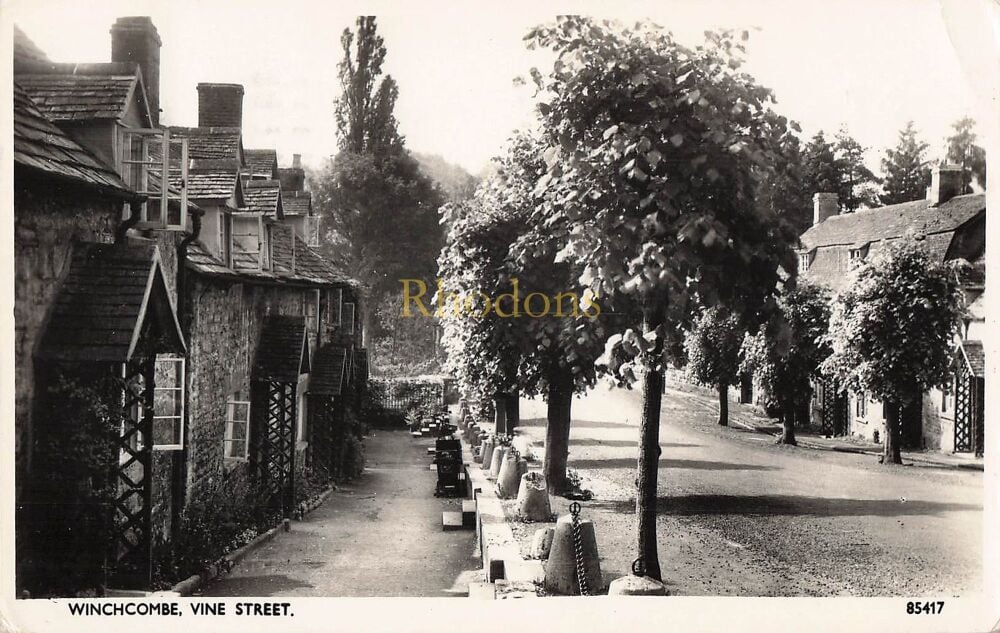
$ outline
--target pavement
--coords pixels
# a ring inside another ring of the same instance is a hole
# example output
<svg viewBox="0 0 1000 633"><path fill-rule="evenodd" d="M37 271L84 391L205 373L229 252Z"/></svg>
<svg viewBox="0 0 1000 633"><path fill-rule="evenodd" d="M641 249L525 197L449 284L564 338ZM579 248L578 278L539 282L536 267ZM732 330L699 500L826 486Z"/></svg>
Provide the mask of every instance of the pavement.
<svg viewBox="0 0 1000 633"><path fill-rule="evenodd" d="M290 533L279 533L275 538L246 556L228 575L208 585L199 596L426 597L466 596L469 582L480 579L480 563L475 554L475 531L442 531L442 510L461 510L461 499L434 498L436 473L430 470L427 447L433 445L433 438L412 438L407 431L376 430L365 441L367 459L365 473L356 481L340 487L301 522L293 521Z"/></svg>
<svg viewBox="0 0 1000 633"><path fill-rule="evenodd" d="M982 589L982 536L983 474L974 470L881 465L869 454L776 445L772 436L735 426L718 426L716 395L707 390L668 388L661 410L658 545L663 578L672 595L799 596L953 596L974 594ZM599 387L586 396L574 399L569 462L594 493L594 500L583 503L583 517L594 519L605 583L628 573L636 550L634 492L640 392ZM517 430L519 441L534 444L533 454L543 455L545 404L527 399L521 403L522 423ZM732 419L743 420L755 416L751 408L731 402ZM567 500L553 496L553 511L567 513ZM535 524L516 528L523 540L540 525Z"/></svg>

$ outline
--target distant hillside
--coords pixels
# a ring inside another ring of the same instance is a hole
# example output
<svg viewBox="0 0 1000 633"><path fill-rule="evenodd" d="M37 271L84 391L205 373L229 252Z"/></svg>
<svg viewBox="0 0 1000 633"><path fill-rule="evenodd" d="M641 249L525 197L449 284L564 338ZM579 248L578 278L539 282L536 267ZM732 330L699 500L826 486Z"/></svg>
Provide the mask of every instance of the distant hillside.
<svg viewBox="0 0 1000 633"><path fill-rule="evenodd" d="M463 167L447 162L441 155L411 152L412 156L417 160L422 171L437 183L451 201L459 201L471 197L478 183L478 178L468 173Z"/></svg>

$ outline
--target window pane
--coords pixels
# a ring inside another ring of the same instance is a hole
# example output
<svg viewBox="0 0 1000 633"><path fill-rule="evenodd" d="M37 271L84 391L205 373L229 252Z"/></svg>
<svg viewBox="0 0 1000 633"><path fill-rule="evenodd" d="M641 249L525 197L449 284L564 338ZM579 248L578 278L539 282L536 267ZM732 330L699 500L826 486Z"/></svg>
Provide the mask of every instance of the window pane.
<svg viewBox="0 0 1000 633"><path fill-rule="evenodd" d="M233 422L230 427L231 439L238 440L246 440L246 434L247 424L240 422Z"/></svg>
<svg viewBox="0 0 1000 633"><path fill-rule="evenodd" d="M240 421L249 421L249 404L236 402L237 403L231 403L231 420Z"/></svg>
<svg viewBox="0 0 1000 633"><path fill-rule="evenodd" d="M154 390L154 416L180 416L182 409L182 391L173 389L160 389L158 388Z"/></svg>
<svg viewBox="0 0 1000 633"><path fill-rule="evenodd" d="M181 428L180 419L176 417L171 418L154 418L153 423L153 427L154 445L158 446L169 445L177 445L181 444L180 432Z"/></svg>

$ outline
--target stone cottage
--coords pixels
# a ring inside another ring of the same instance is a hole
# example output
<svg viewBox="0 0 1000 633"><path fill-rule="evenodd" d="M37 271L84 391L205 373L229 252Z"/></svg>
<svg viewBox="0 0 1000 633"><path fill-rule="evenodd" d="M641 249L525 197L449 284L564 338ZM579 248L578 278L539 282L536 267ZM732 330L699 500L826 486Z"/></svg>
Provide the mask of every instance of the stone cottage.
<svg viewBox="0 0 1000 633"><path fill-rule="evenodd" d="M246 152L242 140L242 85L200 83L198 127L162 127L159 123L159 34L148 17L124 17L111 26L112 62L92 64L53 63L19 30L15 35L15 269L18 586L30 586L33 574L101 567L102 579L118 586L148 587L155 552L169 546L183 528L184 510L212 493L250 494L243 503L261 506L276 516L291 516L299 492L296 487L305 466L320 480L335 477L344 464L348 429L343 425L366 388L367 368L361 325L362 298L359 286L312 250L309 218L313 216L309 194L292 175L285 193L275 151ZM87 385L100 376L113 377L113 387L100 392L104 409L121 413L107 468L112 494L114 545L84 557L85 542L52 552L31 544L34 528L46 521L37 511L50 501L34 483L53 462L46 442L59 433L49 388L69 375Z"/></svg>
<svg viewBox="0 0 1000 633"><path fill-rule="evenodd" d="M799 273L802 278L837 291L847 282L849 269L910 231L924 241L933 257L938 261L965 260L972 265L962 280L968 313L955 346L955 374L949 388L927 391L919 403L901 416L903 442L905 447L934 449L949 452L982 454L984 437L984 360L982 338L985 327L985 270L986 208L985 193L957 195L963 185L960 168L939 166L934 171L927 199L841 214L836 193L817 193L814 197L814 223L801 237ZM814 398L813 417L824 432L836 435L851 435L871 440L884 437L886 413L882 404L864 394L844 393L828 383L819 385Z"/></svg>

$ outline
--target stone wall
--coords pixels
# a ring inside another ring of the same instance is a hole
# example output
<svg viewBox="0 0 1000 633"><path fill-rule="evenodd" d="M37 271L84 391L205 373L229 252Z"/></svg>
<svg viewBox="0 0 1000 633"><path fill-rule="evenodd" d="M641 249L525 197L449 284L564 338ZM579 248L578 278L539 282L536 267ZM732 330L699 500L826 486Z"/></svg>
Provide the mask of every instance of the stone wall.
<svg viewBox="0 0 1000 633"><path fill-rule="evenodd" d="M69 262L74 241L111 242L122 208L120 202L85 190L53 187L50 183L44 186L28 183L18 175L14 200L15 217L14 238L15 278L14 283L15 351L15 452L17 497L20 497L24 476L30 466L32 405L35 389L33 356Z"/></svg>

